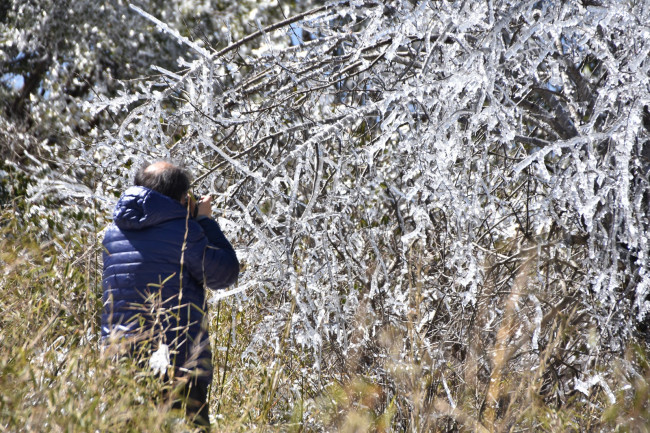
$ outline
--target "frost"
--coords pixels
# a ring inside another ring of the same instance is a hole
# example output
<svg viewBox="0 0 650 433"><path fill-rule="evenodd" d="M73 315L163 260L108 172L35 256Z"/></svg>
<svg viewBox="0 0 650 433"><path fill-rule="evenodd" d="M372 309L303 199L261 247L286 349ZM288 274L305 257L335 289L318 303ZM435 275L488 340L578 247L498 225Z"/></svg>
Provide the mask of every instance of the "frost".
<svg viewBox="0 0 650 433"><path fill-rule="evenodd" d="M149 360L149 366L153 371L153 372L161 377L163 377L167 371L167 370L170 365L170 353L168 345L164 344L160 344L158 348L151 356Z"/></svg>
<svg viewBox="0 0 650 433"><path fill-rule="evenodd" d="M598 385L602 388L606 395L610 404L616 404L616 397L607 383L602 377L601 375L596 375L589 378L585 381L576 378L574 382L574 389L580 392L589 398L590 394L590 390L593 386Z"/></svg>

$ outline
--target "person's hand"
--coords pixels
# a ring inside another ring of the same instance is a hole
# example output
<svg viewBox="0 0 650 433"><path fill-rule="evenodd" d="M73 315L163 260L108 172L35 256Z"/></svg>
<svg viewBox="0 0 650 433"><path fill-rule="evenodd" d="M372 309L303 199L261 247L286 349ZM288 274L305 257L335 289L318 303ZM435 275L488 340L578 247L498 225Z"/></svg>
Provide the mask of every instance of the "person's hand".
<svg viewBox="0 0 650 433"><path fill-rule="evenodd" d="M204 196L199 200L198 205L198 210L197 217L202 216L212 217L212 197L208 195Z"/></svg>

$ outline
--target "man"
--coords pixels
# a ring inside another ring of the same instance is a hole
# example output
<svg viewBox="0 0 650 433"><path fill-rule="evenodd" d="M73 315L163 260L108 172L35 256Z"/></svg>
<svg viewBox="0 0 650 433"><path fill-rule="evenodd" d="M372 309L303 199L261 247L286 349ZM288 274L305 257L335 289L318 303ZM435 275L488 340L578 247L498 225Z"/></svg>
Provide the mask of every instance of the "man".
<svg viewBox="0 0 650 433"><path fill-rule="evenodd" d="M154 350L169 349L171 368L168 375L183 381L182 393L187 415L198 425L209 426L207 398L207 390L212 378L211 352L205 323L206 307L205 287L215 290L224 288L234 283L238 277L239 265L234 249L224 236L217 222L211 218L211 197L205 196L197 204L189 192L190 178L184 170L167 162L159 161L140 169L135 178L135 186L128 188L117 202L113 215L113 223L107 229L104 240L102 337L104 342L127 342L132 354L137 350L149 357Z"/></svg>

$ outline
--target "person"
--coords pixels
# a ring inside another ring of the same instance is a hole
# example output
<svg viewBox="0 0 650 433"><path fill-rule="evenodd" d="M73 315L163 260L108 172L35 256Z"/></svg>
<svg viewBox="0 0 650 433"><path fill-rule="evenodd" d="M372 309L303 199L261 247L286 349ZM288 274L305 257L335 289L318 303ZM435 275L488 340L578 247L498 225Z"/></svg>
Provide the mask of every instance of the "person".
<svg viewBox="0 0 650 433"><path fill-rule="evenodd" d="M190 192L190 178L185 170L168 162L158 161L140 169L135 178L135 185L127 189L118 200L113 213L113 223L107 228L103 242L103 294L104 308L101 320L102 339L105 343L126 342L132 356L137 352L146 356L168 350L170 369L165 375L184 384L181 388L181 400L175 400L174 406L184 405L189 419L199 426L209 427L207 392L212 379L211 353L206 324L206 288L218 290L233 284L238 278L239 264L235 251L223 234L217 222L211 218L212 209L211 196L202 197L197 203Z"/></svg>

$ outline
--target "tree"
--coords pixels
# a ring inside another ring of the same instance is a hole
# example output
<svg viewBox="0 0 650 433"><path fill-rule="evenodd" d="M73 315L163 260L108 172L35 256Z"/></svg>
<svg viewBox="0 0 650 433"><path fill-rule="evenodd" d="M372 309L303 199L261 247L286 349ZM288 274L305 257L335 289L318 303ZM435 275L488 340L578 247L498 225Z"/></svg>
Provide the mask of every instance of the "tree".
<svg viewBox="0 0 650 433"><path fill-rule="evenodd" d="M121 120L121 116L104 114L94 115L83 109L84 103L118 97L120 91L128 92L139 85L139 79L157 73L150 65L175 70L182 55L188 63L196 58L175 41L155 31L155 26L136 13L127 1L48 0L6 1L0 8L0 68L3 74L0 78L0 94L2 101L0 148L3 158L21 162L25 168L30 154L53 162L66 157L62 154L76 146L69 144L80 139L85 143L95 140L98 133ZM155 11L184 35L196 39L196 46L217 47L231 38L248 31L244 16L259 17L262 22L282 12L263 2L208 3L189 0L160 1L146 0L135 3L144 9Z"/></svg>
<svg viewBox="0 0 650 433"><path fill-rule="evenodd" d="M143 78L161 74L152 65L165 70L175 70L180 62L192 62L198 57L193 53L187 53L183 45L156 30L156 26L138 14L127 1L49 0L5 1L0 9L0 154L2 161L0 168L9 186L3 189L3 205L25 191L11 187L26 176L30 185L28 195L33 206L20 210L45 238L53 227L59 234L72 232L71 225L82 225L92 230L90 218L80 218L79 213L93 213L94 200L87 200L96 186L97 167L79 164L78 148L88 149L110 126L123 121L124 113L88 110L85 105L121 97L128 106L129 94L139 87ZM203 2L192 0L178 0L170 1L146 0L134 3L147 10L153 10L185 36L196 39L195 46L218 47L232 38L249 31L247 17L258 17L261 23L283 12L279 8L264 2ZM46 186L35 188L32 183L38 179Z"/></svg>

